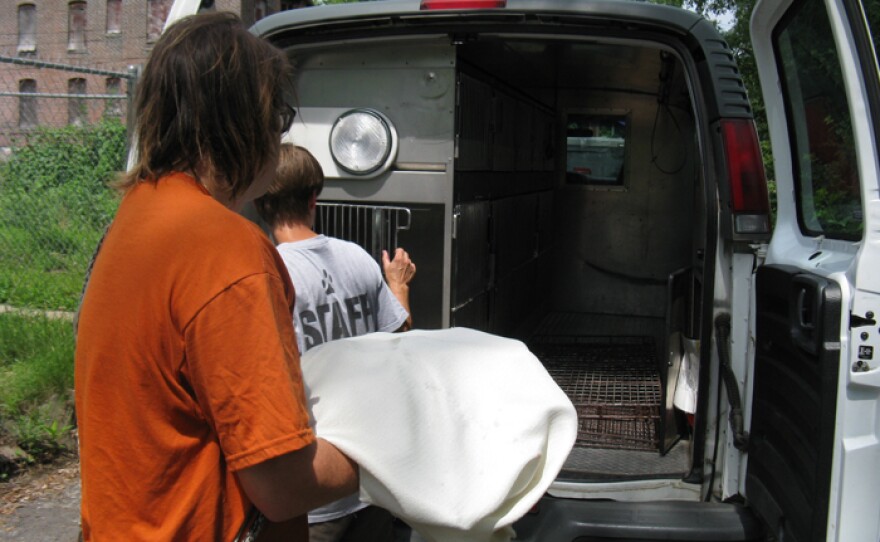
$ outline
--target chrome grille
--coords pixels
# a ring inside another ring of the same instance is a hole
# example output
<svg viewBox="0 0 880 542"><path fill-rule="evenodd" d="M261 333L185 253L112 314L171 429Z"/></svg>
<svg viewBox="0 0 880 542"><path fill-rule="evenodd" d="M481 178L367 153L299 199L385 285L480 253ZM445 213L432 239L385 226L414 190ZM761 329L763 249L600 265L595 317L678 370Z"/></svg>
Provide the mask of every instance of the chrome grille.
<svg viewBox="0 0 880 542"><path fill-rule="evenodd" d="M405 207L391 206L379 206L325 202L318 202L315 223L315 232L353 242L361 246L377 260L381 261L382 250L388 250L390 254L398 245L398 233L410 229L411 224L411 210Z"/></svg>

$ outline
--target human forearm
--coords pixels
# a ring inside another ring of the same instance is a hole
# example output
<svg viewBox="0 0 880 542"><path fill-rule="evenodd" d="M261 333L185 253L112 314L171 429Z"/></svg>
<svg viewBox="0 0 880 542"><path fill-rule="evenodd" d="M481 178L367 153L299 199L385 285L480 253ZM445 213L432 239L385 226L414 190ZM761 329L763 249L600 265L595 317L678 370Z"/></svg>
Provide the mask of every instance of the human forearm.
<svg viewBox="0 0 880 542"><path fill-rule="evenodd" d="M409 302L409 288L407 284L399 284L393 285L389 284L389 289L407 313L407 318L398 330L399 331L406 331L412 328L412 315Z"/></svg>
<svg viewBox="0 0 880 542"><path fill-rule="evenodd" d="M397 248L393 259L389 258L387 251L383 251L382 259L383 261L383 269L388 287L392 293L407 313L407 319L397 331L406 331L412 327L412 313L410 309L409 298L409 284L416 272L416 266L412 262L408 253L401 248Z"/></svg>
<svg viewBox="0 0 880 542"><path fill-rule="evenodd" d="M358 487L358 472L357 465L328 442L319 438L316 442L304 448L239 471L238 476L244 491L259 510L271 521L283 521L306 513L311 510L357 491Z"/></svg>

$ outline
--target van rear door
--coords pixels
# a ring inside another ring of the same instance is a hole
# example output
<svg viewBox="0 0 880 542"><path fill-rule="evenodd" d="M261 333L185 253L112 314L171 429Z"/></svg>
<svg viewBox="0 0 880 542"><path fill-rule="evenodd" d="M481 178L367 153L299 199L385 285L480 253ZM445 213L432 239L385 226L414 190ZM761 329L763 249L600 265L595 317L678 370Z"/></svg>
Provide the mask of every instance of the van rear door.
<svg viewBox="0 0 880 542"><path fill-rule="evenodd" d="M868 10L857 0L767 0L757 4L751 22L751 35L767 112L777 190L777 220L764 265L757 270L754 374L750 436L745 492L754 509L763 517L779 540L814 541L877 541L880 537L880 514L876 513L880 483L880 271L880 200L878 194L880 107L877 61L872 42L870 19L880 17L876 0Z"/></svg>

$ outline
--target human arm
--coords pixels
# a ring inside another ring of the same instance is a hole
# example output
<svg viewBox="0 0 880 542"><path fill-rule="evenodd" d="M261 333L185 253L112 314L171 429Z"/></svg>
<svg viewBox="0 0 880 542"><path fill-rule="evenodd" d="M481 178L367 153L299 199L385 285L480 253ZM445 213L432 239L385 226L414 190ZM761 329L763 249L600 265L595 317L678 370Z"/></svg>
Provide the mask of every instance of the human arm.
<svg viewBox="0 0 880 542"><path fill-rule="evenodd" d="M357 465L326 440L318 438L315 442L301 449L238 471L238 477L242 487L251 501L270 521L279 522L304 514L313 509L353 493L358 490L358 472Z"/></svg>
<svg viewBox="0 0 880 542"><path fill-rule="evenodd" d="M397 248L393 259L389 258L388 250L383 250L382 257L383 268L387 284L392 293L406 311L408 315L406 320L397 331L406 331L412 328L412 317L409 302L409 284L416 272L416 267L409 255L403 248Z"/></svg>

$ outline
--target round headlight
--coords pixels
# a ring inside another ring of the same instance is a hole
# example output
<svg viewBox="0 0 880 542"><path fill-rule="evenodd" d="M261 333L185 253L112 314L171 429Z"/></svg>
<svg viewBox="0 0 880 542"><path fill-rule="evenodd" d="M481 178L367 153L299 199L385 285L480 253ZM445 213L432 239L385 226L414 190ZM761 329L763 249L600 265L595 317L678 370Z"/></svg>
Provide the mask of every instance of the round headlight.
<svg viewBox="0 0 880 542"><path fill-rule="evenodd" d="M349 173L357 175L366 175L374 172L383 166L389 158L393 145L393 134L390 124L386 118L378 112L366 109L351 110L339 117L332 128L330 136L330 148L332 156L339 167Z"/></svg>

